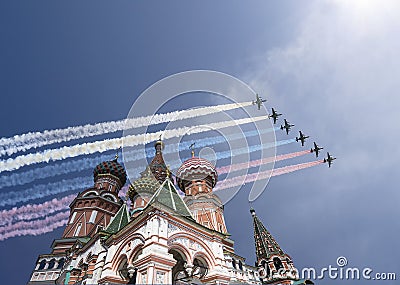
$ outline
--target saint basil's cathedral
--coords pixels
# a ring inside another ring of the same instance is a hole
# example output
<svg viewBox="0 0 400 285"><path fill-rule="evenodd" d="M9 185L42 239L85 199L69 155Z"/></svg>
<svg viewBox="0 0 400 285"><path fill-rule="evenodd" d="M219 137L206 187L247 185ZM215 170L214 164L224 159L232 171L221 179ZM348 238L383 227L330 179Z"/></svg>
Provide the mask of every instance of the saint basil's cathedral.
<svg viewBox="0 0 400 285"><path fill-rule="evenodd" d="M291 257L284 252L257 216L254 210L250 210L253 220L256 260L255 266L245 264L245 258L235 253L234 243L226 227L222 203L213 190L219 178L213 163L193 155L180 166L176 174L176 187L173 178L163 159L162 152L164 145L160 139L155 144L155 155L151 162L143 171L140 178L132 182L127 193L131 203L131 207L117 195L127 180L126 169L116 160L102 162L94 168L94 186L79 193L70 205L70 215L62 237L53 241L51 253L39 255L28 284L162 284L314 284L308 280L299 280L298 272L294 266ZM184 194L183 198L179 193L177 186Z"/></svg>

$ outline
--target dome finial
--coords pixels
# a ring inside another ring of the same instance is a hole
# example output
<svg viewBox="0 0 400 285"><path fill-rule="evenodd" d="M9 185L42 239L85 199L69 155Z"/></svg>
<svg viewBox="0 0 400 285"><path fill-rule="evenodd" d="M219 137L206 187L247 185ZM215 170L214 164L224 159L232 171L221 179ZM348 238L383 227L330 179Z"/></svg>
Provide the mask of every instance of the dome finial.
<svg viewBox="0 0 400 285"><path fill-rule="evenodd" d="M156 150L157 153L161 152L164 148L164 144L162 140L162 134L160 134L159 138L160 139L156 141L154 146Z"/></svg>
<svg viewBox="0 0 400 285"><path fill-rule="evenodd" d="M119 157L119 152L122 148L122 146L120 146L117 150L114 160L117 161Z"/></svg>
<svg viewBox="0 0 400 285"><path fill-rule="evenodd" d="M189 148L191 151L192 157L196 156L195 155L194 149L195 143L196 142L192 143L189 147Z"/></svg>

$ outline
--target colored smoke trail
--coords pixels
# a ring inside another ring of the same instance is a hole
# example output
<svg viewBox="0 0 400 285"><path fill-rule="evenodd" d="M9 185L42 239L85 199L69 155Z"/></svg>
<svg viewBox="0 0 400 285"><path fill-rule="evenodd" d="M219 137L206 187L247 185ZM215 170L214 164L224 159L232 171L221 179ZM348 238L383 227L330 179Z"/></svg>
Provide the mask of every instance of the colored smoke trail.
<svg viewBox="0 0 400 285"><path fill-rule="evenodd" d="M22 220L30 220L51 214L67 207L77 195L73 194L62 198L63 199L52 199L51 201L47 201L41 204L31 204L19 207L15 207L9 210L4 210L0 212L0 226ZM222 174L239 170L245 168L255 167L265 163L269 163L273 162L274 158L267 158L263 159L255 160L248 163L243 163L217 168L217 173ZM309 153L308 149L307 151L303 151L280 155L276 157L276 161L280 161L304 155ZM124 196L129 186L124 186L120 191L120 195ZM46 185L47 190L48 189L52 188L52 185ZM57 183L55 187L60 186ZM37 189L32 191L33 194Z"/></svg>
<svg viewBox="0 0 400 285"><path fill-rule="evenodd" d="M257 117L241 119L212 123L205 125L200 125L196 128L190 127L184 127L152 133L133 135L124 137L124 139L120 138L109 139L88 143L79 144L71 146L66 146L59 148L46 150L41 152L18 156L18 157L0 161L0 172L16 170L24 166L45 162L62 160L71 157L92 154L98 152L103 152L114 149L118 149L124 142L124 146L135 146L151 142L157 140L162 135L164 139L168 139L185 135L189 135L208 131L211 129L220 129L238 125L252 123L257 121L266 120L269 116L259 116Z"/></svg>
<svg viewBox="0 0 400 285"><path fill-rule="evenodd" d="M240 176L225 180L218 184L214 190L217 191L234 187L238 186L258 180L267 179L271 176L271 177L289 173L300 170L318 165L323 163L323 160L314 161L300 164L283 167L272 170L272 176L271 174L271 170L250 174Z"/></svg>
<svg viewBox="0 0 400 285"><path fill-rule="evenodd" d="M192 118L245 107L252 105L252 102L245 102L243 103L232 103L186 110L176 111L163 114L158 114L147 116L94 124L90 124L62 129L48 130L41 132L32 132L15 136L10 138L0 138L0 156L7 155L11 155L18 152L53 144L105 134L129 129L142 127L151 125L155 125L172 121L181 120Z"/></svg>
<svg viewBox="0 0 400 285"><path fill-rule="evenodd" d="M57 228L65 225L69 216L69 211L60 212L52 216L46 217L44 219L31 221L23 221L12 224L6 226L0 227L0 241L12 237L24 235L37 235L50 232ZM215 189L216 191L242 185L243 183L248 183L267 178L270 176L271 171L262 172L246 175L222 181ZM273 170L272 176L276 176L289 173L307 168L318 165L323 163L323 160L319 160L295 165L288 166L276 169ZM296 152L282 157L292 158L290 157L300 156L302 152ZM43 204L31 205L29 209L40 208L44 208ZM69 196L63 198L65 203ZM238 165L234 165L233 168L238 167Z"/></svg>
<svg viewBox="0 0 400 285"><path fill-rule="evenodd" d="M19 207L15 207L9 210L4 210L0 211L0 226L12 224L17 221L30 220L35 219L52 214L61 210L66 210L69 204L73 201L77 194L73 194L64 197L60 199L55 198L49 201L39 204L30 204Z"/></svg>
<svg viewBox="0 0 400 285"><path fill-rule="evenodd" d="M325 163L324 162L323 160L317 160L319 161L314 161L300 164L287 166L279 168L273 170L272 176L278 176L283 174L287 174L292 172L308 168L321 164Z"/></svg>
<svg viewBox="0 0 400 285"><path fill-rule="evenodd" d="M93 185L90 178L86 177L78 177L71 179L64 179L60 181L43 184L35 185L30 188L25 189L21 191L9 192L4 193L0 193L0 206L13 205L19 203L23 203L31 200L38 199L53 195L59 194L64 192L81 190L89 187Z"/></svg>
<svg viewBox="0 0 400 285"><path fill-rule="evenodd" d="M218 174L223 174L232 172L248 168L259 166L263 164L271 163L274 162L274 158L269 157L269 158L260 159L256 160L250 161L247 163L242 163L221 167L217 169ZM275 161L280 161L297 157L308 154L310 153L309 149L304 151L297 152L286 154L276 156Z"/></svg>
<svg viewBox="0 0 400 285"><path fill-rule="evenodd" d="M22 221L8 226L0 227L0 241L13 237L25 235L34 235L34 236L43 234L49 232L53 231L55 229L66 225L69 215L69 211L64 211L52 216L46 217L43 219L31 221Z"/></svg>
<svg viewBox="0 0 400 285"><path fill-rule="evenodd" d="M46 165L42 167L37 167L31 170L18 172L7 175L3 173L0 177L0 189L2 188L27 184L39 179L43 179L73 172L79 172L88 169L92 169L99 163L103 161L109 160L111 156L108 154L103 154L88 158L85 157L70 161L62 161L54 165ZM215 136L203 138L196 141L196 147L200 148L225 142L240 139L244 137L249 138L271 132L280 128L276 126L276 128L248 131L242 133L232 134L225 136ZM189 149L187 148L195 141L187 141L179 143L179 146L175 145L166 145L163 154L167 154ZM143 156L143 150L132 150L127 153L126 159L129 161L137 159ZM154 148L146 149L146 157L151 158L154 156L155 152Z"/></svg>
<svg viewBox="0 0 400 285"><path fill-rule="evenodd" d="M45 184L37 184L30 188L25 189L21 191L9 192L0 193L0 206L14 205L32 200L38 199L53 195L75 190L75 191L84 189L93 185L89 177L77 177L70 179L64 179L58 182L53 182ZM290 140L285 140L274 143L268 143L261 145L257 145L219 152L216 153L217 159L225 159L234 156L248 154L275 146L288 144L294 142L296 139L288 139ZM168 162L172 169L178 168L182 163L179 159L174 161ZM132 172L137 174L130 179L138 178L140 172L144 170L143 165L132 170ZM208 158L206 155L204 158Z"/></svg>

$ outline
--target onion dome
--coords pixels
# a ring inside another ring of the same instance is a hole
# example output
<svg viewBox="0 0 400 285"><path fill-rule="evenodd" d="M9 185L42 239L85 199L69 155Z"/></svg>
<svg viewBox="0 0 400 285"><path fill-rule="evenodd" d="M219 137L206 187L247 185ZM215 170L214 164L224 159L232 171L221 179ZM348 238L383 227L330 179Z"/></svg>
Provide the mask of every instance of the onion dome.
<svg viewBox="0 0 400 285"><path fill-rule="evenodd" d="M127 194L131 199L134 198L135 193L139 193L146 192L153 194L160 186L160 184L158 180L153 176L149 167L147 167L145 171L141 174L141 178L138 179L132 182L130 186Z"/></svg>
<svg viewBox="0 0 400 285"><path fill-rule="evenodd" d="M187 160L181 165L177 171L176 176L178 185L180 189L184 190L184 181L205 180L209 182L212 188L216 185L218 178L218 174L213 164L209 161L205 159L198 157L192 157Z"/></svg>
<svg viewBox="0 0 400 285"><path fill-rule="evenodd" d="M126 172L124 168L117 160L118 159L115 159L111 161L106 161L102 162L95 167L94 172L94 181L96 181L98 176L101 175L110 174L114 176L119 179L119 181L123 186L126 182L127 178Z"/></svg>

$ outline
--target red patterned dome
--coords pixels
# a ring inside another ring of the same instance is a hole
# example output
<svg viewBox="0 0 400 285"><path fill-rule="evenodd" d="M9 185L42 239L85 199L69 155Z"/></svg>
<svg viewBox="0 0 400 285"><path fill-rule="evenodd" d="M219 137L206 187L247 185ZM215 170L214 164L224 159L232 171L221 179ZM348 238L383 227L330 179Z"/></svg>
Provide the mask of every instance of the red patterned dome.
<svg viewBox="0 0 400 285"><path fill-rule="evenodd" d="M176 176L178 185L183 191L183 181L205 180L204 179L210 180L212 188L217 182L218 178L218 174L213 164L209 161L205 159L197 157L192 157L184 162L177 171Z"/></svg>
<svg viewBox="0 0 400 285"><path fill-rule="evenodd" d="M120 181L123 186L126 182L127 178L126 172L123 166L115 159L116 160L102 162L95 167L94 172L94 180L96 181L98 175L105 174L110 174L116 177L120 180Z"/></svg>

